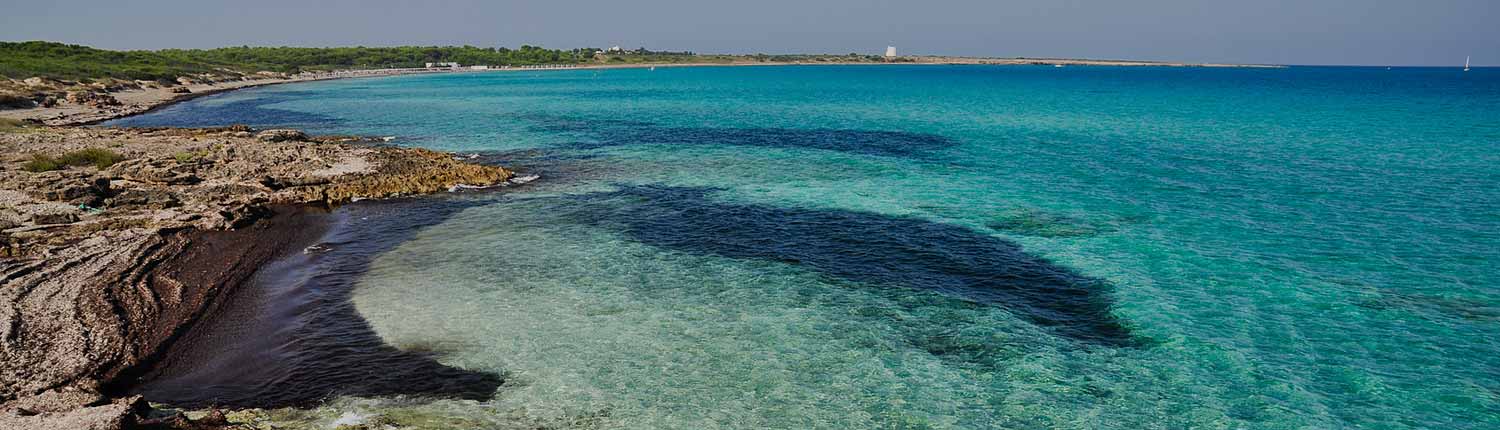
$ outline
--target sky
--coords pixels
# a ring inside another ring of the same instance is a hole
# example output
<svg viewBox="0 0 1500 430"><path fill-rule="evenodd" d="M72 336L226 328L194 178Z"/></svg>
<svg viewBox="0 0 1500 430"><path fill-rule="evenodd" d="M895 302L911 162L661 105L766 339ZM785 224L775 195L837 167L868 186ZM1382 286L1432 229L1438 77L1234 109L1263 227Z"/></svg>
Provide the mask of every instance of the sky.
<svg viewBox="0 0 1500 430"><path fill-rule="evenodd" d="M900 54L1052 57L1279 64L1400 65L1456 65L1472 54L1475 65L1500 65L1500 0L740 0L524 1L502 0L330 0L0 0L0 41L49 40L112 49L206 48L225 46L319 46L468 45L516 47L525 44L559 48L615 46L706 53L882 53L887 45L896 45Z"/></svg>

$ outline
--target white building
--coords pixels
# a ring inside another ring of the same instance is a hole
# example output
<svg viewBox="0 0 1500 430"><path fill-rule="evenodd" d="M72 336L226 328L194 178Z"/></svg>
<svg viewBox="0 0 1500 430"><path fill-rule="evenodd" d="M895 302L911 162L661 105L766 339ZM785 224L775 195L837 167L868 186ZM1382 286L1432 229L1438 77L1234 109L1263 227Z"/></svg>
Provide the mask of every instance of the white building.
<svg viewBox="0 0 1500 430"><path fill-rule="evenodd" d="M897 56L896 52L896 48L893 46L887 46L884 56L888 59L893 58Z"/></svg>
<svg viewBox="0 0 1500 430"><path fill-rule="evenodd" d="M424 64L426 68L437 68L441 67L452 68L458 68L462 66L458 63L454 62L445 62L437 63L429 62Z"/></svg>

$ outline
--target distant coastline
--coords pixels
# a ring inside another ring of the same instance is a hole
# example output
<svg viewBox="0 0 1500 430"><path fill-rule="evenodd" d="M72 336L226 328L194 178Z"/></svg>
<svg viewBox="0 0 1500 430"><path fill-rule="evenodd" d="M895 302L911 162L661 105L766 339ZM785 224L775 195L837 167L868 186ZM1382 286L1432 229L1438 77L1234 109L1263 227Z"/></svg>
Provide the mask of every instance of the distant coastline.
<svg viewBox="0 0 1500 430"><path fill-rule="evenodd" d="M326 80L416 74L505 72L703 67L865 65L872 66L911 65L947 65L1143 67L1264 68L1284 68L1288 66L1269 65L1049 58L1004 58L925 56L908 56L885 62L771 61L690 62L686 63L554 64L478 69L458 67L379 69L356 69L310 72L293 75L264 73L224 81L192 80L199 77L181 77L182 85L164 86L138 81L133 85L116 86L33 77L20 80L10 79L11 92L19 92L41 88L54 94L52 103L39 103L29 108L0 109L0 117L55 126L91 125L110 120L147 113L181 102L204 96L242 89L269 85ZM86 97L70 97L79 93L96 94Z"/></svg>

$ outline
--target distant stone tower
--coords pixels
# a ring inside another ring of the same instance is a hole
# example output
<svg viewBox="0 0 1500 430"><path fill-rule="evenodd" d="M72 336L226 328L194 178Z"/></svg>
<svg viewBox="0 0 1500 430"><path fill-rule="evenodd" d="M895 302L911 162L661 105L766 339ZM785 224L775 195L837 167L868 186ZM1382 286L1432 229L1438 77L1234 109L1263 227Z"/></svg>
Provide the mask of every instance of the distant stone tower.
<svg viewBox="0 0 1500 430"><path fill-rule="evenodd" d="M890 60L895 58L897 56L896 52L896 48L893 46L887 46L884 56L886 60Z"/></svg>

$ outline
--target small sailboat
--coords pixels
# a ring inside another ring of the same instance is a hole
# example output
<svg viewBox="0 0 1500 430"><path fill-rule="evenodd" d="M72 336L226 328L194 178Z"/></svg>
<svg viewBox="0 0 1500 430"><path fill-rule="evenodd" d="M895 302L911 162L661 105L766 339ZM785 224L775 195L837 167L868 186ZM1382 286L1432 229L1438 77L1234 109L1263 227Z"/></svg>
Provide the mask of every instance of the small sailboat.
<svg viewBox="0 0 1500 430"><path fill-rule="evenodd" d="M1466 56L1465 66L1464 67L1463 71L1466 72L1470 71L1470 62L1471 58L1470 56Z"/></svg>

